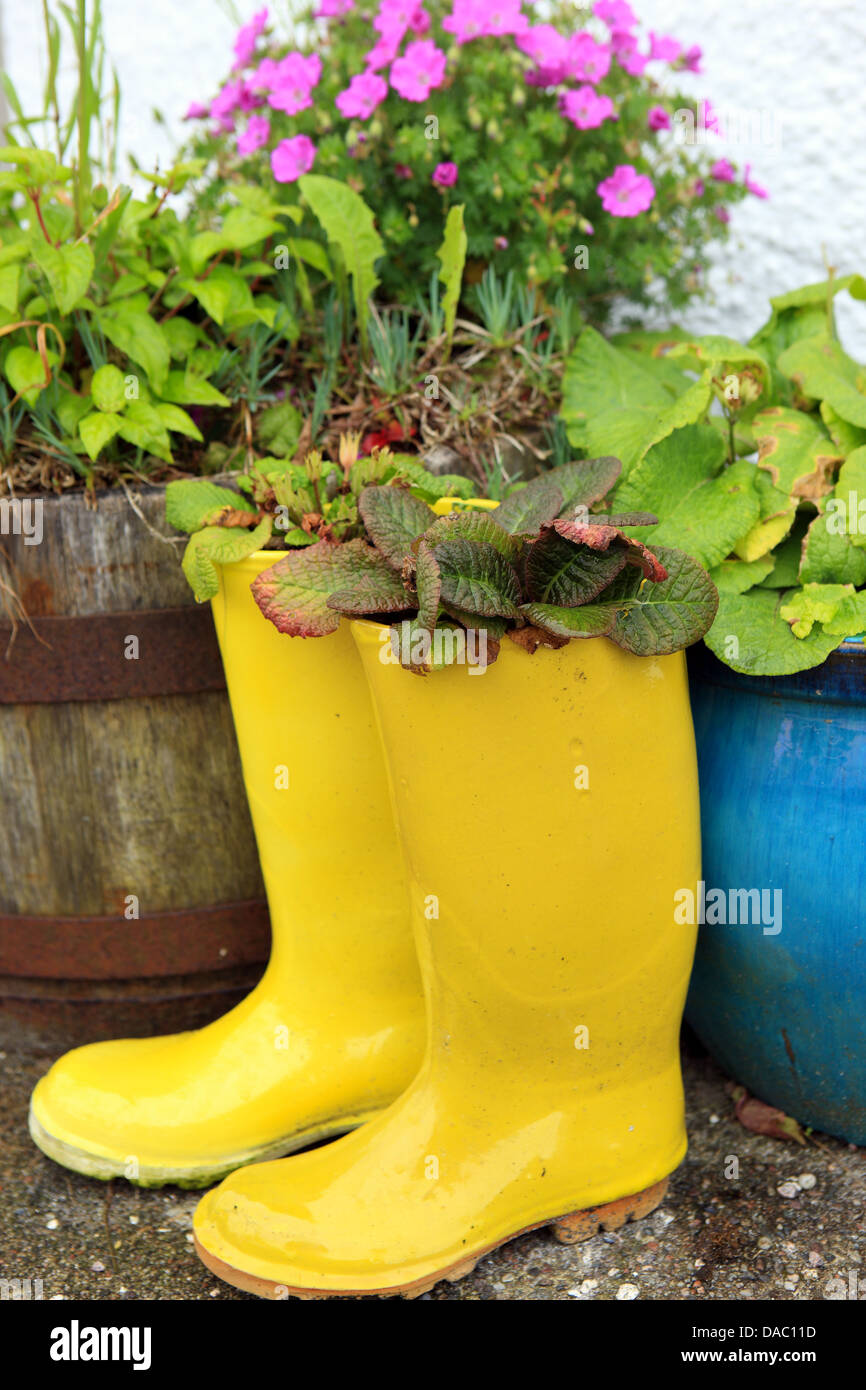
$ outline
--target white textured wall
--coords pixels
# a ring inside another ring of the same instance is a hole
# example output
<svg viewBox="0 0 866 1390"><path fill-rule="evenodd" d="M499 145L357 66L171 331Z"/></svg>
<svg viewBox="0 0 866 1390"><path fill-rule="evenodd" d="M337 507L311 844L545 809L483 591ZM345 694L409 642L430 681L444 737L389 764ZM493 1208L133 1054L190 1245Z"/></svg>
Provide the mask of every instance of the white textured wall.
<svg viewBox="0 0 866 1390"><path fill-rule="evenodd" d="M764 319L767 296L823 276L822 247L839 270L866 269L866 0L701 0L630 0L646 27L704 47L704 76L688 80L695 95L707 95L718 108L763 108L781 123L781 145L735 146L728 151L736 163L751 162L755 179L769 187L772 201L750 200L733 211L733 235L711 276L717 302L692 309L688 323L696 329L748 334ZM189 101L206 95L226 69L234 26L216 0L103 0L108 41L125 93L122 143L144 162L171 157L172 137L183 131L179 118ZM7 67L24 95L35 100L42 66L40 7L35 0L0 0L4 23ZM862 358L866 358L866 307L839 304L845 341ZM160 108L169 120L168 131L152 122L152 107ZM242 15L247 18L262 0L239 0ZM278 0L271 13L285 10L284 0Z"/></svg>

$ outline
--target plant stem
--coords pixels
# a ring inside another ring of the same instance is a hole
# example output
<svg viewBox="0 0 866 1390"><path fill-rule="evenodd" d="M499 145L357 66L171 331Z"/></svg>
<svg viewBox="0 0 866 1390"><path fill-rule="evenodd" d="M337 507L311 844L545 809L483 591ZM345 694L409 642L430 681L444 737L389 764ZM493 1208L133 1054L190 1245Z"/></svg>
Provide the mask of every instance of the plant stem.
<svg viewBox="0 0 866 1390"><path fill-rule="evenodd" d="M76 44L79 82L77 104L78 150L78 167L74 185L75 199L76 233L80 237L83 227L83 197L85 185L89 180L88 160L87 93L88 70L86 36L86 0L77 0L76 9L76 25L75 40Z"/></svg>

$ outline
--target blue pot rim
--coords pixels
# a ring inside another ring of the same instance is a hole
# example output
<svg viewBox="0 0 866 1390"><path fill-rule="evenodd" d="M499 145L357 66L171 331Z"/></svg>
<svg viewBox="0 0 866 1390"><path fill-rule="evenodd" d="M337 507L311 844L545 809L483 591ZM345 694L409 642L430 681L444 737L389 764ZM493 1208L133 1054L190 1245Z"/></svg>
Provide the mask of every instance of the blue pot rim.
<svg viewBox="0 0 866 1390"><path fill-rule="evenodd" d="M711 685L774 698L798 698L866 706L866 637L847 638L819 666L789 675L771 676L750 676L734 671L716 658L702 642L691 648L687 654L690 679L694 685Z"/></svg>

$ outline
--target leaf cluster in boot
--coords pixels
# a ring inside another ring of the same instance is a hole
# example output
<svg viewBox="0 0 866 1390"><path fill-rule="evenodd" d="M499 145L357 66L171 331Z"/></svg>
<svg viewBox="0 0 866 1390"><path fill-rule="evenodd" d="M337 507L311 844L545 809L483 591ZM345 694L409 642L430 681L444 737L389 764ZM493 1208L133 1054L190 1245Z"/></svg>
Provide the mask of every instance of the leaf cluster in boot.
<svg viewBox="0 0 866 1390"><path fill-rule="evenodd" d="M238 492L203 478L177 480L169 484L166 493L166 518L170 525L191 536L183 558L183 571L199 602L215 597L218 590L217 566L234 563L264 548L295 548L312 546L318 541L341 542L365 535L365 527L358 511L358 499L366 487L399 484L421 501L433 501L444 496L469 497L476 485L463 476L430 474L415 457L394 454L388 448L373 448L369 455L358 457L361 435L348 433L341 436L338 464L323 457L317 449L309 450L300 464L277 458L260 458L250 472L236 477Z"/></svg>
<svg viewBox="0 0 866 1390"><path fill-rule="evenodd" d="M657 522L651 514L602 515L588 510L603 499L620 475L620 460L605 457L566 464L545 474L513 494L495 511L466 510L439 517L405 486L370 485L361 492L358 507L367 534L338 545L326 538L281 560L252 583L258 606L280 631L298 637L322 636L337 629L341 616L368 617L392 624L392 646L402 665L421 674L459 658L467 633L484 637L487 664L494 659L505 635L532 653L540 646L559 647L571 639L606 635L623 648L640 656L674 652L701 638L717 611L717 593L705 570L683 552L667 547L652 551L625 531ZM439 640L450 631L463 634L463 642Z"/></svg>

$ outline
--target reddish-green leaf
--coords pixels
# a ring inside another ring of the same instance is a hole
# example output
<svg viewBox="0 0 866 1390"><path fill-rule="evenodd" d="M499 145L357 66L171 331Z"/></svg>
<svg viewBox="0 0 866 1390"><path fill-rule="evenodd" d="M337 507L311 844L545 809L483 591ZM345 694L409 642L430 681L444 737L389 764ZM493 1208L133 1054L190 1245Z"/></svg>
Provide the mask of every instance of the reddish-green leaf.
<svg viewBox="0 0 866 1390"><path fill-rule="evenodd" d="M281 632L301 637L322 636L337 629L341 617L328 603L337 594L345 602L342 610L357 613L382 613L399 611L407 606L405 591L399 578L389 567L382 556L359 539L338 545L323 541L302 550L294 551L257 577L251 586L255 600L265 615Z"/></svg>
<svg viewBox="0 0 866 1390"><path fill-rule="evenodd" d="M430 526L433 515L429 506L402 487L383 485L365 487L359 498L359 510L370 538L388 562L396 569L402 569L403 562L411 554L414 543Z"/></svg>

